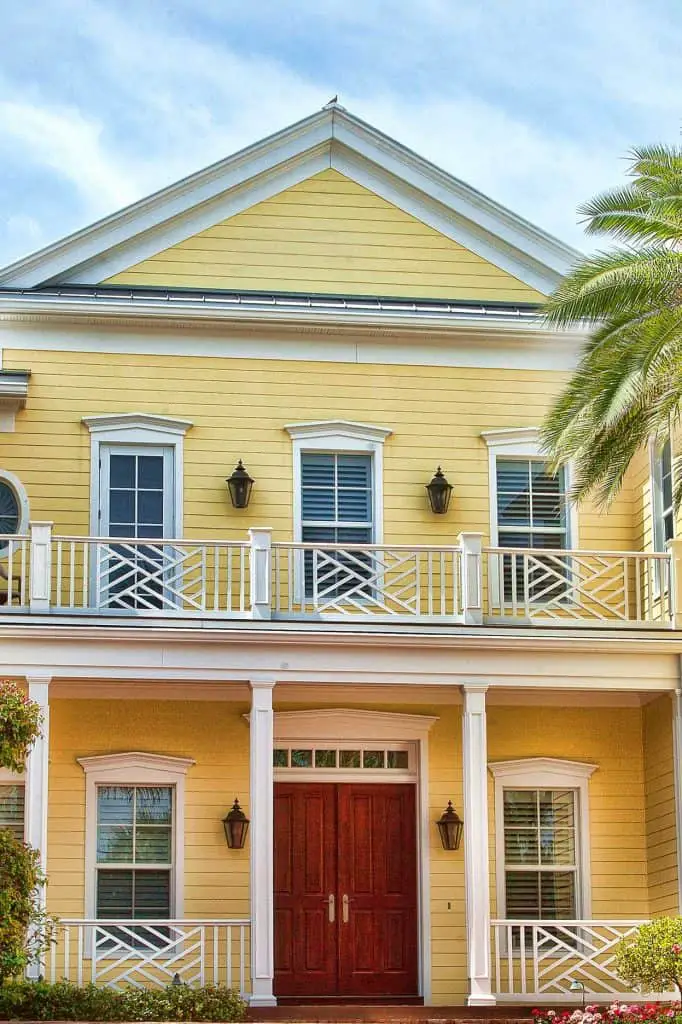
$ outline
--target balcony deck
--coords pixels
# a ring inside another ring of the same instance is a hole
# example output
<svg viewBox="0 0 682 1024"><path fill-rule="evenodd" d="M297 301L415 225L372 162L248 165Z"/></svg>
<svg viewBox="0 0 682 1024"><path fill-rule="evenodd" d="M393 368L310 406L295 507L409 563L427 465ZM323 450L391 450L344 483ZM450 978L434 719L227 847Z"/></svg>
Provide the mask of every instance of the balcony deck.
<svg viewBox="0 0 682 1024"><path fill-rule="evenodd" d="M54 535L50 524L35 524L28 535L7 537L0 566L0 616L16 613L49 615L163 618L167 621L190 618L335 622L380 622L444 625L493 625L671 629L674 624L673 562L670 553L482 547L480 534L460 534L457 545L345 545L272 542L270 529L252 529L245 541L65 536Z"/></svg>

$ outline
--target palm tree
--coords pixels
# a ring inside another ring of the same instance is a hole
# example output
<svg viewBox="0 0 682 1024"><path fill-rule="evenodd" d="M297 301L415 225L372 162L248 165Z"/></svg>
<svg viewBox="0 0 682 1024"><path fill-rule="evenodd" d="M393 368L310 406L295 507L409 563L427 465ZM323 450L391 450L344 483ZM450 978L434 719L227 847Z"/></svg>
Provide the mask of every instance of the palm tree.
<svg viewBox="0 0 682 1024"><path fill-rule="evenodd" d="M591 494L600 506L607 506L618 492L631 459L652 438L660 445L682 414L682 148L659 145L633 150L629 172L633 181L596 197L578 209L585 219L587 233L611 235L620 245L579 261L548 301L545 310L548 323L559 328L583 322L591 333L576 371L547 418L542 434L544 446L555 469L571 461L574 467L574 500ZM677 507L682 499L682 472L675 471Z"/></svg>

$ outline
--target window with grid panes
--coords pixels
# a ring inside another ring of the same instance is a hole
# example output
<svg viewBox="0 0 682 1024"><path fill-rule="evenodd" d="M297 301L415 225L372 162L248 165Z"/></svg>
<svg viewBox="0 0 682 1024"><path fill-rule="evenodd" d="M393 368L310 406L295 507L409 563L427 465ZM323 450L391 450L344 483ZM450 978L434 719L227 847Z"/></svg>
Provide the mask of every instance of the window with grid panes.
<svg viewBox="0 0 682 1024"><path fill-rule="evenodd" d="M371 544L374 538L374 505L372 479L372 455L304 452L301 457L301 540L308 543L357 544ZM311 595L315 589L322 598L350 595L361 598L366 595L367 589L363 582L369 574L369 558L361 552L335 553L329 551L329 562L324 556L316 558L312 552L307 552L305 558L305 578L306 594Z"/></svg>
<svg viewBox="0 0 682 1024"><path fill-rule="evenodd" d="M498 547L564 550L569 547L567 519L566 479L565 471L561 470L556 474L549 473L545 463L536 459L497 458L496 463L496 483ZM560 556L539 556L528 564L527 580L524 575L524 560L522 556L503 556L504 582L504 599L509 602L513 596L522 601L527 596L533 601L554 600L565 592L566 560Z"/></svg>
<svg viewBox="0 0 682 1024"><path fill-rule="evenodd" d="M16 838L23 841L24 837L25 791L24 784L0 783L0 829L8 829L14 834Z"/></svg>
<svg viewBox="0 0 682 1024"><path fill-rule="evenodd" d="M504 819L505 916L510 919L573 919L578 916L577 897L578 860L576 792L571 790L504 789Z"/></svg>
<svg viewBox="0 0 682 1024"><path fill-rule="evenodd" d="M171 914L171 886L173 866L173 788L169 786L103 785L97 788L97 815L96 912L99 919L140 919L169 918Z"/></svg>

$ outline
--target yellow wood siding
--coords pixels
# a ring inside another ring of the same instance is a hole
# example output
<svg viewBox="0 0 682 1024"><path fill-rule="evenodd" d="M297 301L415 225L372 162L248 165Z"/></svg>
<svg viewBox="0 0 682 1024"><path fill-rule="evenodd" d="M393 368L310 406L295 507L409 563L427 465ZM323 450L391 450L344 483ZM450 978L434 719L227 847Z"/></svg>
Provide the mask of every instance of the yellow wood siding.
<svg viewBox="0 0 682 1024"><path fill-rule="evenodd" d="M49 862L48 910L62 917L84 917L85 799L85 774L75 758L133 750L195 758L196 764L187 772L185 830L185 917L249 917L249 850L227 852L221 821L236 794L248 805L249 745L248 726L242 716L249 708L241 704L182 701L121 701L57 699L51 704L51 723L48 836Z"/></svg>
<svg viewBox="0 0 682 1024"><path fill-rule="evenodd" d="M539 292L333 169L328 169L109 278L107 284L320 293L533 302L543 300Z"/></svg>
<svg viewBox="0 0 682 1024"><path fill-rule="evenodd" d="M672 722L672 700L666 693L648 704L643 708L643 733L646 780L645 816L647 844L650 911L651 915L679 914L675 809Z"/></svg>
<svg viewBox="0 0 682 1024"><path fill-rule="evenodd" d="M554 393L561 387L566 375L552 371L312 362L69 352L6 350L5 367L31 367L31 394L27 409L17 414L17 431L2 436L2 466L20 477L28 491L32 519L54 520L59 534L89 532L90 437L80 418L88 415L139 411L183 417L194 422L185 439L184 476L184 534L189 538L243 539L250 524L272 525L279 541L292 537L292 442L283 425L291 422L338 418L390 426L384 454L384 524L386 541L397 543L454 543L460 530L489 532L488 451L479 433L487 429L539 425ZM606 516L587 506L580 511L577 544L583 548L628 550L635 544L630 496L626 490ZM256 481L250 506L244 513L231 509L224 480L240 456ZM448 516L435 516L429 512L424 487L440 462L455 488Z"/></svg>

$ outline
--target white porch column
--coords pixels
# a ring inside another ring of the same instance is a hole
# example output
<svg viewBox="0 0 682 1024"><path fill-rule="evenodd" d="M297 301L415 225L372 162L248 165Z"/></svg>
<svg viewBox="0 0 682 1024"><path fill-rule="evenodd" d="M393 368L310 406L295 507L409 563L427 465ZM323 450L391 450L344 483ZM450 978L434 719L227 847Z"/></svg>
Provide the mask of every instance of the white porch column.
<svg viewBox="0 0 682 1024"><path fill-rule="evenodd" d="M250 853L251 935L251 966L252 994L250 1002L252 1006L273 1006L277 1004L273 992L274 966L273 819L273 689L276 681L270 677L261 677L250 680L252 697L250 721L250 806L251 828Z"/></svg>
<svg viewBox="0 0 682 1024"><path fill-rule="evenodd" d="M27 676L28 696L40 706L42 719L41 734L36 740L28 756L26 768L25 815L25 838L27 843L39 852L41 869L44 875L47 869L48 780L49 748L49 677ZM42 970L40 962L30 964L27 973L30 977L38 977ZM45 886L41 886L39 896L40 904L44 909L46 900Z"/></svg>
<svg viewBox="0 0 682 1024"><path fill-rule="evenodd" d="M467 1004L473 1006L495 1005L495 999L491 992L490 906L487 777L486 694L487 685L470 684L462 687L464 701L463 728L464 836L468 976L470 989Z"/></svg>

